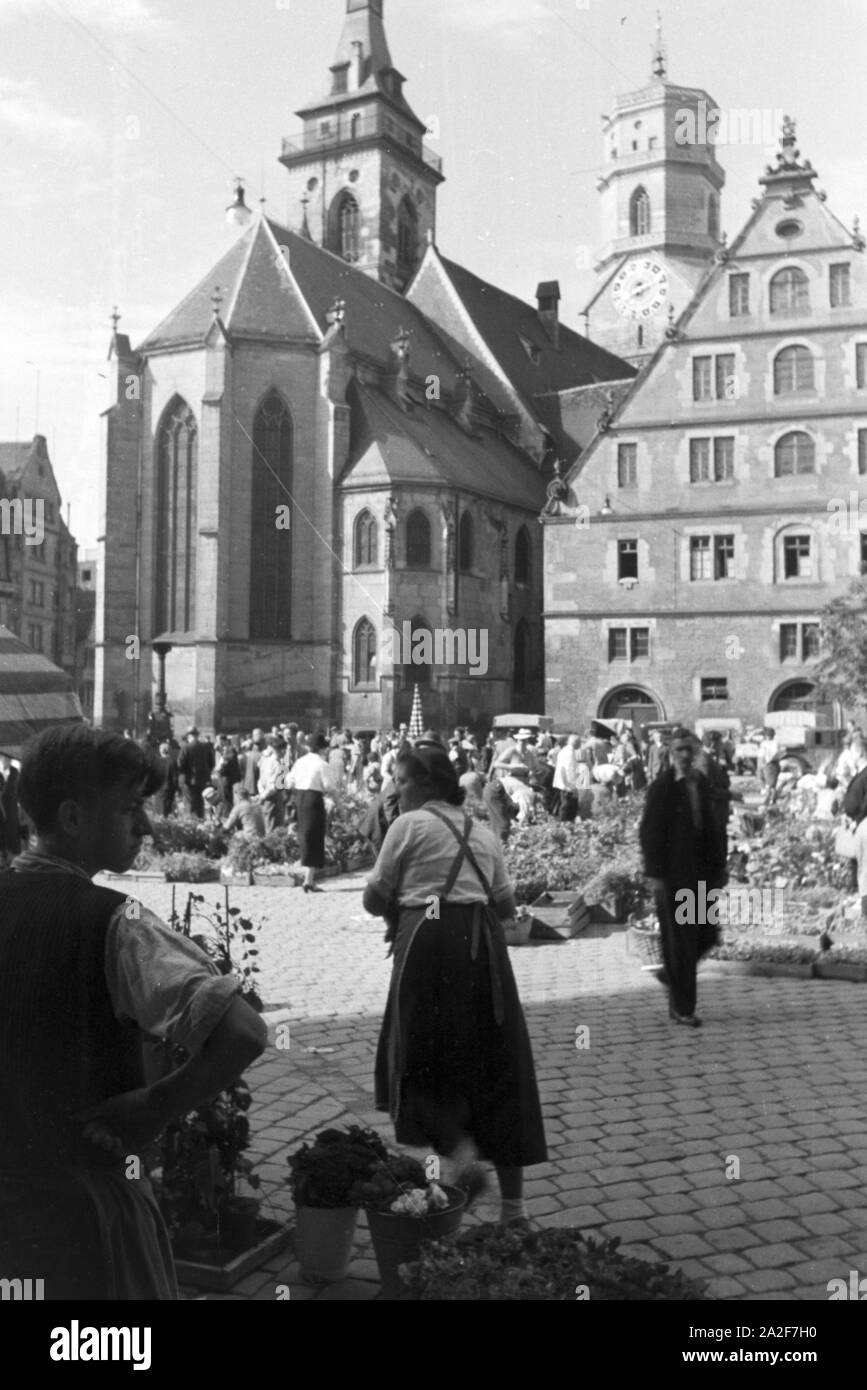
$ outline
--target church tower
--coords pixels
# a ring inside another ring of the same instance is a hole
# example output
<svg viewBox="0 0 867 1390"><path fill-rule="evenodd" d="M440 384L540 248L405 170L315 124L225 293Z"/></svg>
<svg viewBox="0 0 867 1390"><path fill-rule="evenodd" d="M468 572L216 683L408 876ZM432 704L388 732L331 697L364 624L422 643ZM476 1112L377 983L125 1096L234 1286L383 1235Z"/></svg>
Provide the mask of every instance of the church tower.
<svg viewBox="0 0 867 1390"><path fill-rule="evenodd" d="M597 287L585 310L587 334L594 341L639 366L662 339L671 311L678 316L686 307L720 245L719 198L726 176L716 157L715 143L720 112L705 90L674 85L668 81L666 57L659 25L648 86L615 99L613 113L603 118L603 172L598 182L603 240L596 267Z"/></svg>
<svg viewBox="0 0 867 1390"><path fill-rule="evenodd" d="M407 287L422 257L424 247L436 232L436 189L443 180L442 161L422 143L426 129L402 95L405 78L393 66L384 29L383 0L346 0L346 18L330 74L329 90L296 113L304 124L300 140L284 140L280 160L289 172L288 226L401 293Z"/></svg>

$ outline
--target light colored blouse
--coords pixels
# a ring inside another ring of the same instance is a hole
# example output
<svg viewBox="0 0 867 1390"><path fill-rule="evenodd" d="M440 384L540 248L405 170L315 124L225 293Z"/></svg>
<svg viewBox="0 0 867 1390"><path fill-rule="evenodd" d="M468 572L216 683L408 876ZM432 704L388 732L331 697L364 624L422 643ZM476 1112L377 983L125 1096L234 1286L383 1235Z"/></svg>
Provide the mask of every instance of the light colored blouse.
<svg viewBox="0 0 867 1390"><path fill-rule="evenodd" d="M332 771L317 753L308 753L294 763L285 780L286 790L315 791L323 794L334 793L337 789Z"/></svg>
<svg viewBox="0 0 867 1390"><path fill-rule="evenodd" d="M458 842L451 830L425 808L401 814L389 827L368 884L380 897L396 901L400 906L425 907L430 897L441 894L445 888L451 867L458 852ZM469 844L490 885L494 901L501 902L514 891L507 877L499 842L487 828L470 818L471 826ZM473 866L465 856L456 880L448 896L449 903L468 903L487 900L485 891ZM465 817L464 809L437 801L436 810L445 814L463 836Z"/></svg>

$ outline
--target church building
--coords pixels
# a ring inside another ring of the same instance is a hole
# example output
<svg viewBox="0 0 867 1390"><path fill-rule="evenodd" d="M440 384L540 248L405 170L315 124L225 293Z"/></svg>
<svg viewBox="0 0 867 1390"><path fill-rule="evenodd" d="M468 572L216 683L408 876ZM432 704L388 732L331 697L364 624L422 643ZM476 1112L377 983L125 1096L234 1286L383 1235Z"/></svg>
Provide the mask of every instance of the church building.
<svg viewBox="0 0 867 1390"><path fill-rule="evenodd" d="M164 320L136 345L115 325L110 348L112 395L106 414L106 504L97 600L94 713L97 724L145 726L147 714L167 702L180 734L190 724L230 731L290 718L307 728L337 723L365 731L407 720L416 683L428 725L481 724L498 712L544 708L541 511L559 504L565 472L593 431L581 393L626 388L635 369L560 323L558 283L542 280L533 305L505 293L443 256L436 243L436 197L444 175L403 92L404 79L391 62L380 0L347 0L344 27L325 89L299 111L303 132L281 146L289 183L286 224L247 211L241 189L233 215L244 225L228 251Z"/></svg>

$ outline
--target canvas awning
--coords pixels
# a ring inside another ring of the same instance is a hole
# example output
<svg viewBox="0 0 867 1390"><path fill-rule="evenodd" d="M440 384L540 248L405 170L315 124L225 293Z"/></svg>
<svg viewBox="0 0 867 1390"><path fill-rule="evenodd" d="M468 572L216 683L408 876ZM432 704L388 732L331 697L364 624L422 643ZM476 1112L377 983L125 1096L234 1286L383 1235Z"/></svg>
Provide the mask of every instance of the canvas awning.
<svg viewBox="0 0 867 1390"><path fill-rule="evenodd" d="M58 725L83 723L84 718L72 679L46 657L35 652L5 627L0 626L0 751L16 758L27 740L44 729Z"/></svg>

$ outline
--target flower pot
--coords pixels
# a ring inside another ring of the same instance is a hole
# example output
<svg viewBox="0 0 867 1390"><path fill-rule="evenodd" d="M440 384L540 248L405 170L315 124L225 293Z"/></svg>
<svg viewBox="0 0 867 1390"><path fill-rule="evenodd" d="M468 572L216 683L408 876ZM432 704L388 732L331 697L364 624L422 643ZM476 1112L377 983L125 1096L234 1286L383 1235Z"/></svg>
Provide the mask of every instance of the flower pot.
<svg viewBox="0 0 867 1390"><path fill-rule="evenodd" d="M253 1244L260 1205L259 1199L248 1197L232 1197L222 1207L219 1214L219 1231L220 1243L225 1249L235 1251L244 1250Z"/></svg>
<svg viewBox="0 0 867 1390"><path fill-rule="evenodd" d="M328 1284L340 1282L347 1277L352 1251L358 1215L358 1207L330 1208L296 1207L295 1249L300 1265L300 1279L307 1284Z"/></svg>
<svg viewBox="0 0 867 1390"><path fill-rule="evenodd" d="M368 1225L381 1278L382 1298L388 1300L400 1300L407 1290L399 1274L399 1267L417 1260L421 1243L426 1240L438 1239L455 1233L460 1226L467 1195L459 1189L442 1185L450 1200L449 1208L433 1212L423 1217L371 1210L367 1212Z"/></svg>
<svg viewBox="0 0 867 1390"><path fill-rule="evenodd" d="M502 925L507 946L522 946L528 944L533 920L531 916L523 919L516 919L511 923Z"/></svg>

